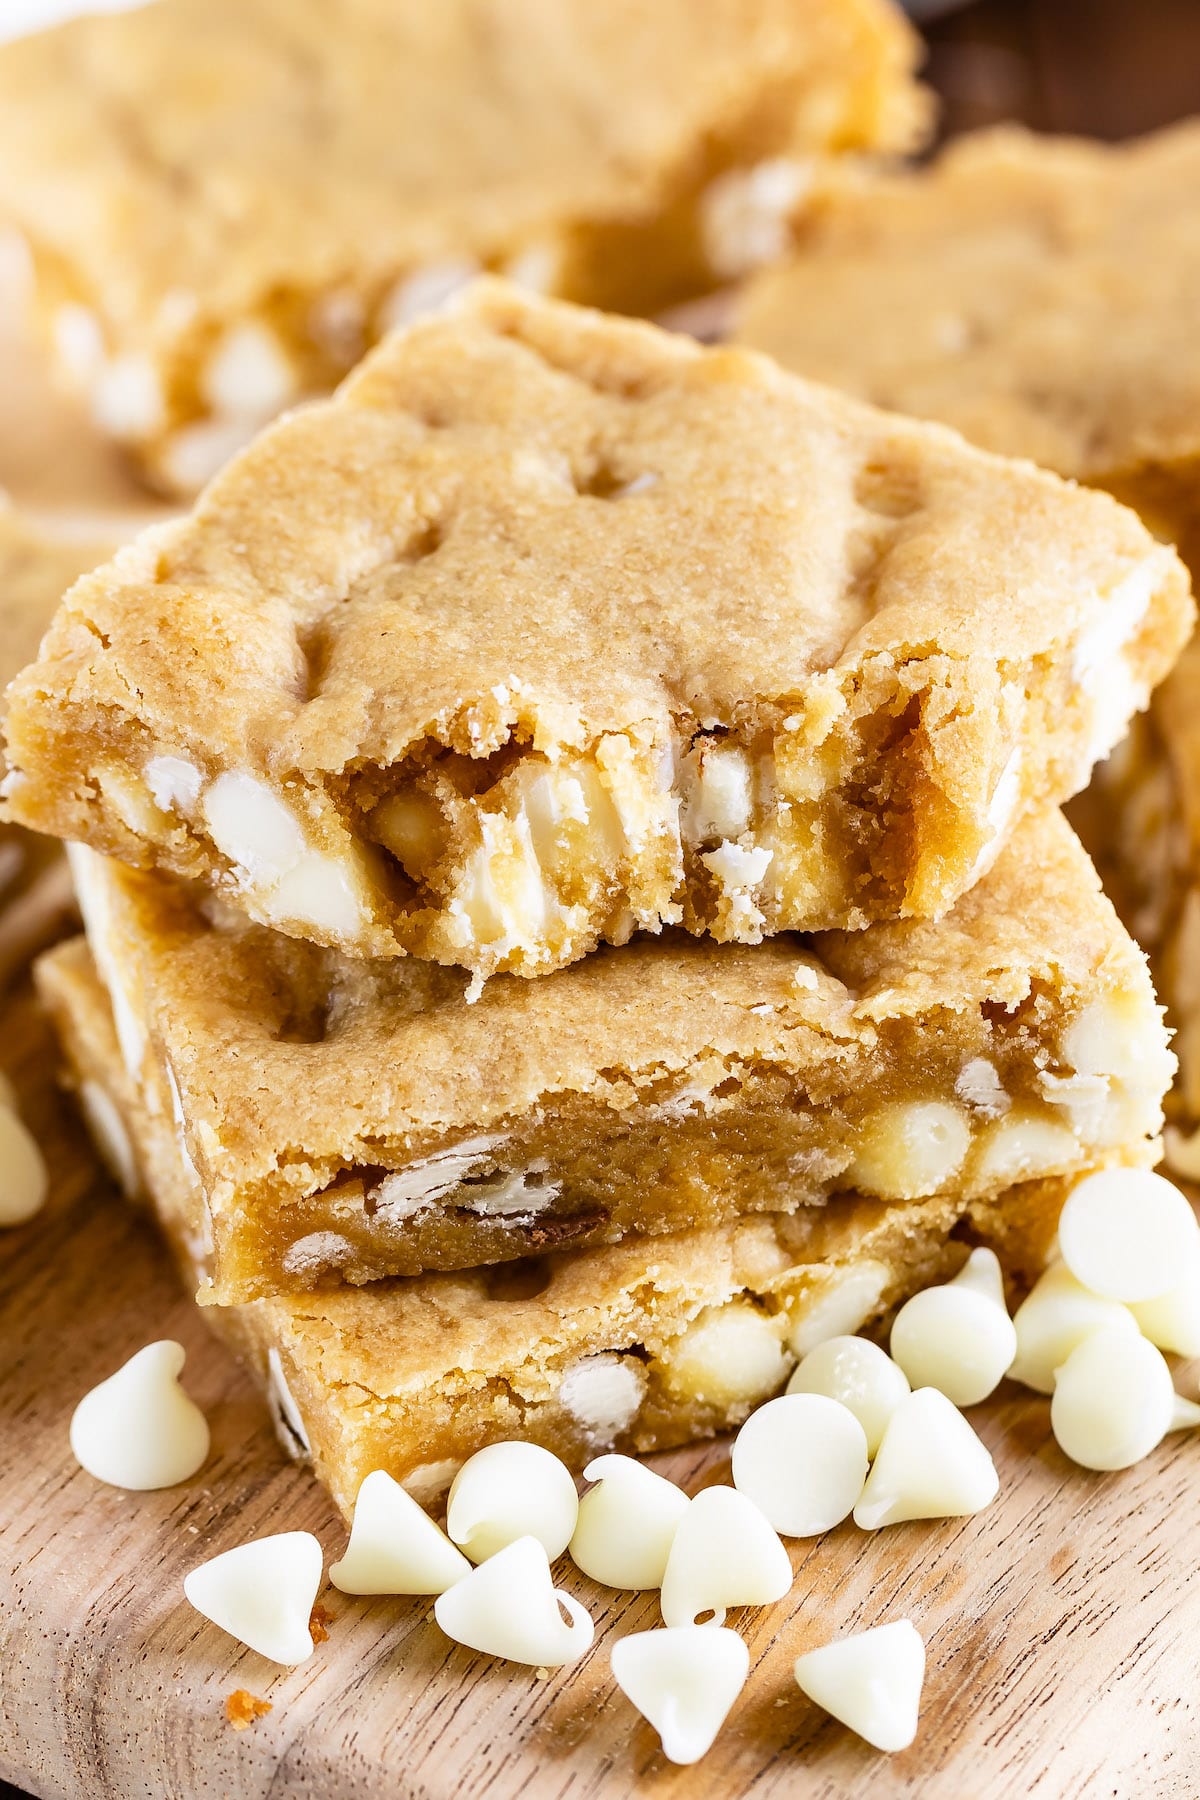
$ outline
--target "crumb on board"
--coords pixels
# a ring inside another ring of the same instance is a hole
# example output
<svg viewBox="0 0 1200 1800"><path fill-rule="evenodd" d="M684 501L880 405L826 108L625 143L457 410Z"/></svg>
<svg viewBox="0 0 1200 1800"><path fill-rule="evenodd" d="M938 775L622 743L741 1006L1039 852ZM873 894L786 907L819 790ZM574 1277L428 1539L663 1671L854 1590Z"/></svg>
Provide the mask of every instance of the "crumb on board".
<svg viewBox="0 0 1200 1800"><path fill-rule="evenodd" d="M328 1640L329 1634L328 1626L330 1622L331 1616L322 1604L318 1603L314 1606L310 1616L309 1629L314 1646L318 1645Z"/></svg>
<svg viewBox="0 0 1200 1800"><path fill-rule="evenodd" d="M259 1718L272 1710L272 1703L255 1696L245 1689L239 1689L227 1696L225 1709L228 1722L235 1731L245 1730Z"/></svg>

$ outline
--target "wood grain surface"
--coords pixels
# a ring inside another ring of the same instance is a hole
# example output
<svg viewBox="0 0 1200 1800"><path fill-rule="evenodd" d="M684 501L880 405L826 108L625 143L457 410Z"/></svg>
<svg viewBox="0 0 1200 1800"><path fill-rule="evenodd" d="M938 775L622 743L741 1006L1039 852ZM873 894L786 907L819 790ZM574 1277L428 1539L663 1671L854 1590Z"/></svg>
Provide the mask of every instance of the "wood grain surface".
<svg viewBox="0 0 1200 1800"><path fill-rule="evenodd" d="M53 1198L40 1218L0 1242L0 1775L49 1800L378 1800L476 1800L721 1796L961 1800L1188 1797L1200 1792L1197 1659L1200 1637L1200 1442L1176 1436L1136 1470L1096 1477L1069 1466L1048 1435L1048 1403L1009 1387L973 1415L1001 1470L1002 1498L977 1518L863 1534L850 1524L814 1542L792 1544L796 1587L780 1606L730 1615L752 1649L752 1678L714 1750L698 1769L675 1770L610 1680L607 1654L616 1634L658 1623L655 1596L611 1596L562 1563L562 1583L595 1613L597 1645L583 1663L543 1678L452 1646L430 1621L430 1602L323 1595L330 1635L304 1667L284 1672L207 1624L182 1600L182 1577L194 1563L256 1535L291 1527L315 1530L332 1562L345 1536L321 1490L278 1451L262 1403L178 1288L151 1231L116 1199L97 1170L69 1102L55 1092L50 1036L28 992L19 992L0 1015L0 1053L53 1165ZM213 1456L195 1481L164 1493L130 1495L101 1486L73 1464L66 1437L77 1398L145 1342L165 1335L188 1347L187 1383L213 1422ZM835 1634L909 1615L928 1639L929 1663L920 1735L912 1750L888 1759L868 1749L803 1698L791 1680L793 1657ZM720 1445L654 1460L691 1490L728 1472ZM240 1733L225 1720L225 1697L240 1687L271 1702L271 1712Z"/></svg>

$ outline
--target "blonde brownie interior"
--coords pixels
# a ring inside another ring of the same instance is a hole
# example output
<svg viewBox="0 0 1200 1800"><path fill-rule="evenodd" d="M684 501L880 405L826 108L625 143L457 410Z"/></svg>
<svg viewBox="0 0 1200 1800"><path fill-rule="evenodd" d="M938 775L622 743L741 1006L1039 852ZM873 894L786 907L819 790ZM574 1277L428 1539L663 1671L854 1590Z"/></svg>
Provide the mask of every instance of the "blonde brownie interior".
<svg viewBox="0 0 1200 1800"><path fill-rule="evenodd" d="M937 428L883 416L739 351L709 351L649 327L527 297L494 281L379 348L331 402L304 410L266 432L210 489L188 520L155 529L70 593L37 662L10 690L7 799L14 818L134 863L204 880L260 922L367 957L409 953L474 971L541 975L633 933L670 925L749 945L780 929L859 928L876 919L941 914L980 876L1020 817L1078 789L1175 657L1194 616L1185 570L1127 510L1030 467L993 460Z"/></svg>
<svg viewBox="0 0 1200 1800"><path fill-rule="evenodd" d="M1108 1159L1151 1160L1173 1063L1142 953L1124 935L1082 851L1057 813L1022 827L989 874L941 924L911 923L801 941L785 935L752 949L668 936L639 939L533 984L499 977L475 1006L465 1003L463 976L411 961L362 964L221 915L174 884L76 852L79 887L93 952L113 1000L125 1062L146 1099L171 1122L204 1190L201 1300L231 1302L328 1283L484 1265L553 1249L724 1223L743 1214L823 1206L847 1188L897 1202L936 1194L994 1198L1018 1181L1069 1174Z"/></svg>
<svg viewBox="0 0 1200 1800"><path fill-rule="evenodd" d="M888 0L556 0L163 0L125 15L84 18L0 49L0 207L21 225L36 264L41 309L63 374L88 393L99 425L134 448L159 486L192 493L269 417L305 394L328 391L371 343L486 267L543 290L631 311L653 310L777 252L808 187L812 157L858 149L906 149L923 134L929 108L912 75L919 42Z"/></svg>
<svg viewBox="0 0 1200 1800"><path fill-rule="evenodd" d="M594 1250L560 1253L501 1267L209 1309L208 1321L250 1359L266 1389L280 1438L293 1456L309 1459L347 1517L364 1475L384 1467L424 1501L445 1489L464 1458L491 1441L518 1437L545 1444L577 1469L603 1449L644 1452L711 1435L736 1423L783 1384L799 1355L827 1335L873 1326L913 1289L954 1272L972 1242L993 1243L1017 1280L1036 1275L1047 1257L1068 1181L1023 1184L987 1201L944 1198L890 1206L850 1194L822 1210ZM82 1103L101 1144L129 1185L143 1184L190 1278L200 1225L199 1193L166 1114L142 1104L120 1058L104 992L80 943L42 960Z"/></svg>

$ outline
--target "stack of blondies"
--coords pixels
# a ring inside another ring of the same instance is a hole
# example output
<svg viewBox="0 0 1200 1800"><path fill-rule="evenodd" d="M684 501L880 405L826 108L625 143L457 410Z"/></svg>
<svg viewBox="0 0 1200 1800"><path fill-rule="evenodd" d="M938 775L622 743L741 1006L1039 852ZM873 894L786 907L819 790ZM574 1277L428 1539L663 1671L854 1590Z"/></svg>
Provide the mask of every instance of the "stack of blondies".
<svg viewBox="0 0 1200 1800"><path fill-rule="evenodd" d="M69 841L87 933L39 965L86 1114L124 1183L152 1204L208 1317L260 1371L284 1442L311 1461L347 1513L365 1474L383 1467L428 1500L482 1444L525 1436L579 1466L604 1449L647 1451L725 1430L785 1383L797 1358L824 1336L870 1328L983 1241L1018 1282L1042 1267L1069 1186L1098 1165L1152 1162L1173 1062L1146 967L1056 807L1086 781L1178 654L1193 620L1183 565L1115 500L782 373L772 362L484 279L381 341L337 392L263 429L180 520L155 528L73 587L7 703L7 807L17 822ZM290 318L236 319L197 379L198 337L134 423L162 469L215 444L222 396L265 391ZM147 367L124 348L97 377L128 425ZM58 327L82 351L89 309L73 299ZM184 413L207 384L213 417Z"/></svg>

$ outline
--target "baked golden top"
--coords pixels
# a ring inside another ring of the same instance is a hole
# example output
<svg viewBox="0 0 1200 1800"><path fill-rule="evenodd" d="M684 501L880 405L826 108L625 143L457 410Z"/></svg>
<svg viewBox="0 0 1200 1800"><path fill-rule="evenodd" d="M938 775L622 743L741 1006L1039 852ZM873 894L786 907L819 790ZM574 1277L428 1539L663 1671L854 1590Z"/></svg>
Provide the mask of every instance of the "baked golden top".
<svg viewBox="0 0 1200 1800"><path fill-rule="evenodd" d="M218 321L298 293L475 251L499 259L542 227L652 216L732 141L782 150L908 145L926 110L910 75L918 43L897 9L881 0L581 0L162 0L124 15L82 18L0 50L0 204L61 267L68 287L101 308L118 341L145 351L177 334L190 305Z"/></svg>
<svg viewBox="0 0 1200 1800"><path fill-rule="evenodd" d="M1007 128L958 140L928 170L831 181L819 205L807 216L795 258L753 279L738 306L734 335L798 371L901 411L950 423L990 450L1025 456L1078 479L1103 483L1140 468L1200 456L1200 121L1116 147Z"/></svg>

